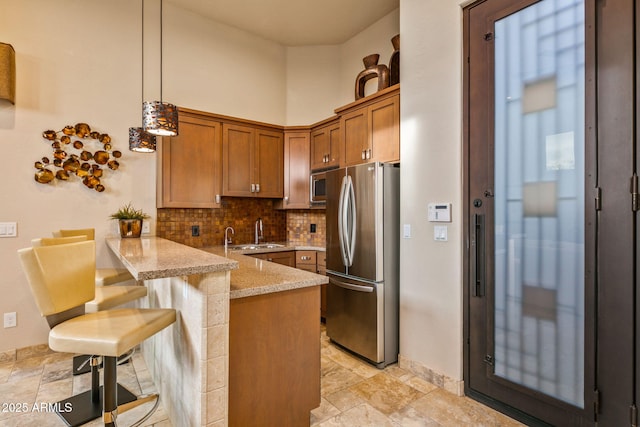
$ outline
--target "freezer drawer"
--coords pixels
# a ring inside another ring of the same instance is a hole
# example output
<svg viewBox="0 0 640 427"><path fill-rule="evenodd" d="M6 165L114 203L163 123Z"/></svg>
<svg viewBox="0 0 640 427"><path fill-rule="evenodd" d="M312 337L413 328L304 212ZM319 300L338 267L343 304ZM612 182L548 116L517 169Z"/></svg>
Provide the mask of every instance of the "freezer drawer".
<svg viewBox="0 0 640 427"><path fill-rule="evenodd" d="M374 283L362 282L329 274L329 281L327 292L327 305L326 328L327 334L332 341L378 365L384 362L384 311L383 307L384 291L384 283Z"/></svg>

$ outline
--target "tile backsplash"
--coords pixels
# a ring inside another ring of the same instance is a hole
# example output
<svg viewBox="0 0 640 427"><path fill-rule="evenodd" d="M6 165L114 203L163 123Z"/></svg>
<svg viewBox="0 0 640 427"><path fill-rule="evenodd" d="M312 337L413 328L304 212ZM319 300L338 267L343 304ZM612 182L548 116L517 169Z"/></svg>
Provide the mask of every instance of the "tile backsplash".
<svg viewBox="0 0 640 427"><path fill-rule="evenodd" d="M287 242L300 245L325 246L326 238L325 210L297 210L289 211L279 210L274 207L276 200L270 199L236 198L223 198L221 209L181 208L157 208L157 216L156 235L192 247L209 247L224 244L224 231L227 226L234 227L235 234L231 235L234 244L254 243L254 226L257 219L262 218L263 224L264 242ZM200 235L192 237L192 226L198 226ZM315 233L311 232L311 224L315 224Z"/></svg>
<svg viewBox="0 0 640 427"><path fill-rule="evenodd" d="M231 235L234 244L250 243L254 242L254 231L255 221L262 217L263 225L264 242L277 242L286 241L287 237L286 228L286 212L274 208L275 201L271 199L233 198L223 198L221 209L215 209L161 208L157 209L157 218L156 235L192 247L205 247L221 245L224 243L224 230L228 225L234 228L235 234ZM200 236L192 236L192 229L194 225L199 226Z"/></svg>
<svg viewBox="0 0 640 427"><path fill-rule="evenodd" d="M319 246L324 247L326 244L326 223L324 210L295 210L291 211L287 211L287 241L294 244L304 245ZM315 224L315 233L310 232L312 224Z"/></svg>

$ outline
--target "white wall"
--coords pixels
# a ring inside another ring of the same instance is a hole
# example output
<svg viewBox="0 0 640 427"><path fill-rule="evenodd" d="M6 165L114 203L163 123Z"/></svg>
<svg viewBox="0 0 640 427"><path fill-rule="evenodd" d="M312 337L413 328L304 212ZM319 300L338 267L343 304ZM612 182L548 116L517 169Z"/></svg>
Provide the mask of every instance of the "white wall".
<svg viewBox="0 0 640 427"><path fill-rule="evenodd" d="M362 59L370 54L376 53L380 55L379 64L388 64L394 49L390 39L400 32L399 9L396 9L343 44L330 46L287 47L287 125L308 125L325 119L334 115L334 109L355 101L355 81L357 76L364 68ZM372 79L365 87L365 94L369 95L377 90L377 79Z"/></svg>
<svg viewBox="0 0 640 427"><path fill-rule="evenodd" d="M462 13L458 2L438 0L401 0L400 15L401 41L401 59L401 223L412 225L412 237L401 241L401 287L400 350L401 356L455 380L462 379L462 218L462 181L461 173L462 151ZM448 242L436 242L433 238L433 223L427 222L427 206L428 202L449 202L453 204L452 223L448 224Z"/></svg>

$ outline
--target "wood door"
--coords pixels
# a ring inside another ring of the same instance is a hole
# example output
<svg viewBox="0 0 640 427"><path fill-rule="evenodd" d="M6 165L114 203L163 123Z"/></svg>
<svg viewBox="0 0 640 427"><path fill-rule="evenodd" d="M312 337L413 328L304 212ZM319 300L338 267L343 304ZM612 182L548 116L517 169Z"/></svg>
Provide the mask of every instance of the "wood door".
<svg viewBox="0 0 640 427"><path fill-rule="evenodd" d="M340 127L339 121L330 125L324 126L311 132L311 170L320 170L338 166L340 161L340 155L342 146L341 142Z"/></svg>
<svg viewBox="0 0 640 427"><path fill-rule="evenodd" d="M216 196L222 194L221 141L221 124L209 119L180 114L180 135L173 137L166 137L162 139L159 150L158 199L158 207L177 208L217 208Z"/></svg>
<svg viewBox="0 0 640 427"><path fill-rule="evenodd" d="M255 130L251 127L228 124L223 124L223 195L228 196L251 197L255 194L252 190L253 178L253 173L255 166L255 157L254 148Z"/></svg>
<svg viewBox="0 0 640 427"><path fill-rule="evenodd" d="M399 98L399 94L372 104L368 109L368 118L370 139L368 148L371 152L370 157L371 161L388 162L396 162L400 160L400 127L399 120L400 116L399 109L400 105Z"/></svg>
<svg viewBox="0 0 640 427"><path fill-rule="evenodd" d="M310 156L311 158L311 170L320 170L327 167L328 156L330 155L330 144L328 128L326 127L325 127L312 131L310 140L311 152Z"/></svg>
<svg viewBox="0 0 640 427"><path fill-rule="evenodd" d="M328 160L325 167L338 167L341 159L342 147L342 142L340 128L340 123L336 122L328 127L326 131L328 133L329 147L329 153Z"/></svg>
<svg viewBox="0 0 640 427"><path fill-rule="evenodd" d="M284 150L283 133L280 132L256 129L255 134L255 156L253 174L253 183L257 186L254 194L256 197L271 198L283 198L284 194Z"/></svg>
<svg viewBox="0 0 640 427"><path fill-rule="evenodd" d="M465 260L465 393L532 425L585 426L594 425L595 353L595 277L593 272L596 256L594 241L596 213L593 200L595 142L589 133L585 117L591 117L589 95L594 83L591 65L593 59L594 3L588 0L488 0L465 7L465 163L465 221L468 250Z"/></svg>
<svg viewBox="0 0 640 427"><path fill-rule="evenodd" d="M350 166L366 162L366 151L369 147L368 136L368 111L366 107L363 107L342 115L340 121L340 131L344 148L344 162L343 166Z"/></svg>
<svg viewBox="0 0 640 427"><path fill-rule="evenodd" d="M282 207L285 209L308 209L310 206L310 179L309 156L310 158L309 132L286 132L284 142L284 198Z"/></svg>

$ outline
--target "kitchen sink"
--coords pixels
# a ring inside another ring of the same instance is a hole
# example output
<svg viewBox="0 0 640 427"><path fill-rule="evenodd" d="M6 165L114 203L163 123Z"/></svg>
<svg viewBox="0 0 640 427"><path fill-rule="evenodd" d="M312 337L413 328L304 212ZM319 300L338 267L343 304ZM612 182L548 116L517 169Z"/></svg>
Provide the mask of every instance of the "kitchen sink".
<svg viewBox="0 0 640 427"><path fill-rule="evenodd" d="M281 244L271 243L263 243L261 244L250 244L232 245L228 246L229 249L236 250L252 250L265 249L280 248L285 246Z"/></svg>

